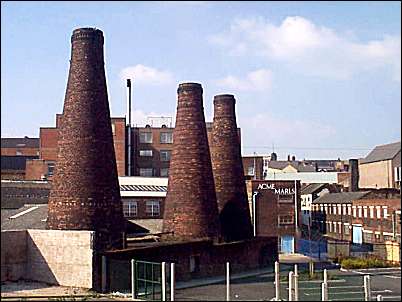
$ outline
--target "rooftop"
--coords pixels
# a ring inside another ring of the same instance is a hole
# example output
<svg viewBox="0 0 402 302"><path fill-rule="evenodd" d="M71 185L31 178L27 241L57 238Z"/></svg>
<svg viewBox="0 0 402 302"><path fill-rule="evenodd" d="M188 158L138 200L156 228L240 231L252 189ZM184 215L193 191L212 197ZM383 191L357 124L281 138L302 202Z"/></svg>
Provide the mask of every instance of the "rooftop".
<svg viewBox="0 0 402 302"><path fill-rule="evenodd" d="M39 148L39 138L33 138L26 137L22 138L1 138L1 148Z"/></svg>
<svg viewBox="0 0 402 302"><path fill-rule="evenodd" d="M353 200L357 200L362 198L371 192L369 191L361 191L357 192L349 192L331 193L325 194L313 201L313 204L330 203L352 203Z"/></svg>
<svg viewBox="0 0 402 302"><path fill-rule="evenodd" d="M360 161L361 164L369 163L374 162L393 159L401 150L401 142L396 142L394 143L376 146L365 158Z"/></svg>

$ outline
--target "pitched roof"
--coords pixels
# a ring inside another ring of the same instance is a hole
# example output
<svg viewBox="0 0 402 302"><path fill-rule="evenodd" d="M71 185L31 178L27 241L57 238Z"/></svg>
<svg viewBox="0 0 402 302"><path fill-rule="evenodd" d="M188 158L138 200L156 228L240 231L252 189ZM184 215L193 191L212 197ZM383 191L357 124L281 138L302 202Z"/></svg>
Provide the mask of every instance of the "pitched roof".
<svg viewBox="0 0 402 302"><path fill-rule="evenodd" d="M268 164L268 168L283 170L285 168L290 165L294 168L299 172L315 172L315 166L310 165L306 165L299 161L269 161Z"/></svg>
<svg viewBox="0 0 402 302"><path fill-rule="evenodd" d="M25 137L23 138L1 138L1 148L16 148L21 147L21 148L25 147L32 148L39 148L39 138L31 138Z"/></svg>
<svg viewBox="0 0 402 302"><path fill-rule="evenodd" d="M401 151L401 142L396 142L394 143L376 146L364 159L362 159L360 163L368 163L392 159Z"/></svg>
<svg viewBox="0 0 402 302"><path fill-rule="evenodd" d="M328 193L321 196L315 200L314 199L313 204L330 203L352 203L353 200L357 200L362 198L366 195L370 193L370 191L361 191L357 192L348 192L332 193Z"/></svg>
<svg viewBox="0 0 402 302"><path fill-rule="evenodd" d="M1 169L4 170L25 170L26 168L26 161L29 159L38 159L38 156L3 156L2 154L1 159Z"/></svg>
<svg viewBox="0 0 402 302"><path fill-rule="evenodd" d="M310 184L305 187L301 190L301 195L311 194L319 190L327 184L321 183L317 183L315 184Z"/></svg>

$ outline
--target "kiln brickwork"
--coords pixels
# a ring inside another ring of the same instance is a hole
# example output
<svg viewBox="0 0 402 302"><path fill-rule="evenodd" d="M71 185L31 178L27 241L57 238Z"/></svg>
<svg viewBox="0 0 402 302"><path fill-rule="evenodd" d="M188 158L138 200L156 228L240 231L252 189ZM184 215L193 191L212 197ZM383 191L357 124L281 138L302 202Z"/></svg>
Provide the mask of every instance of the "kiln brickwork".
<svg viewBox="0 0 402 302"><path fill-rule="evenodd" d="M179 85L178 92L178 100L176 122L176 126L173 133L174 141L170 165L168 188L165 204L163 232L171 232L165 239L176 240L187 240L197 238L218 238L220 233L218 211L207 135L202 98L203 90L200 84L194 83L184 83Z"/></svg>
<svg viewBox="0 0 402 302"><path fill-rule="evenodd" d="M91 28L81 28L74 30L71 40L72 46L69 74L63 111L63 119L59 129L58 154L52 188L49 199L48 228L64 230L95 230L100 249L121 246L121 233L124 227L124 221L120 196L108 101L104 66L103 45L104 40L102 31Z"/></svg>
<svg viewBox="0 0 402 302"><path fill-rule="evenodd" d="M222 229L222 235L226 241L240 240L252 237L252 228L245 184L242 161L235 114L235 99L233 95L218 95L214 97L214 113L213 126L211 138L211 156L215 187L219 211L219 216Z"/></svg>

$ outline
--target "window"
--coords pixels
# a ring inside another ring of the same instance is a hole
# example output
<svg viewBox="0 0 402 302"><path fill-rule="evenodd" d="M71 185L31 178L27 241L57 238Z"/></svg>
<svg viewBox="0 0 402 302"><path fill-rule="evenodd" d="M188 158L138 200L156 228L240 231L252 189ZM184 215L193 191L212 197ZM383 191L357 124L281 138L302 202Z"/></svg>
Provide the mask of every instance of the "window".
<svg viewBox="0 0 402 302"><path fill-rule="evenodd" d="M352 209L351 205L348 205L347 207L348 211L348 215L351 215L352 213Z"/></svg>
<svg viewBox="0 0 402 302"><path fill-rule="evenodd" d="M171 157L171 151L169 150L161 150L160 153L160 160L163 161L170 161Z"/></svg>
<svg viewBox="0 0 402 302"><path fill-rule="evenodd" d="M332 232L332 224L333 223L329 222L329 232Z"/></svg>
<svg viewBox="0 0 402 302"><path fill-rule="evenodd" d="M140 143L152 143L152 132L141 132L140 135Z"/></svg>
<svg viewBox="0 0 402 302"><path fill-rule="evenodd" d="M349 225L345 224L344 225L344 233L345 235L349 235L350 233Z"/></svg>
<svg viewBox="0 0 402 302"><path fill-rule="evenodd" d="M198 255L192 255L194 256L190 256L189 261L190 271L191 273L195 273L200 271L200 256Z"/></svg>
<svg viewBox="0 0 402 302"><path fill-rule="evenodd" d="M48 176L53 176L54 172L55 163L53 162L49 162L48 165L48 173L47 171Z"/></svg>
<svg viewBox="0 0 402 302"><path fill-rule="evenodd" d="M22 152L20 151L16 151L16 155L22 155Z"/></svg>
<svg viewBox="0 0 402 302"><path fill-rule="evenodd" d="M374 218L374 207L370 207L370 218Z"/></svg>
<svg viewBox="0 0 402 302"><path fill-rule="evenodd" d="M377 208L377 218L380 219L381 217L381 207L377 207L376 210Z"/></svg>
<svg viewBox="0 0 402 302"><path fill-rule="evenodd" d="M333 205L333 214L336 215L337 213L337 209L336 205Z"/></svg>
<svg viewBox="0 0 402 302"><path fill-rule="evenodd" d="M328 210L329 215L330 214L332 214L332 208L330 204L328 207L329 212Z"/></svg>
<svg viewBox="0 0 402 302"><path fill-rule="evenodd" d="M279 225L284 225L293 224L293 216L289 215L279 215L278 217L278 221Z"/></svg>
<svg viewBox="0 0 402 302"><path fill-rule="evenodd" d="M160 143L167 144L172 144L173 142L173 133L171 132L161 132L160 135Z"/></svg>
<svg viewBox="0 0 402 302"><path fill-rule="evenodd" d="M139 169L140 175L141 176L147 177L149 176L153 176L153 168L141 168Z"/></svg>
<svg viewBox="0 0 402 302"><path fill-rule="evenodd" d="M342 215L342 206L340 205L338 205L338 212L337 210L338 215Z"/></svg>
<svg viewBox="0 0 402 302"><path fill-rule="evenodd" d="M364 207L363 211L364 215L364 218L367 218L368 217L368 213L366 212L368 212L367 207Z"/></svg>
<svg viewBox="0 0 402 302"><path fill-rule="evenodd" d="M269 160L268 159L264 159L263 162L264 167L268 167Z"/></svg>
<svg viewBox="0 0 402 302"><path fill-rule="evenodd" d="M356 217L357 217L356 208L356 206L353 206L353 216Z"/></svg>
<svg viewBox="0 0 402 302"><path fill-rule="evenodd" d="M373 234L368 232L363 232L363 236L364 242L370 243L371 241L372 243L373 238Z"/></svg>
<svg viewBox="0 0 402 302"><path fill-rule="evenodd" d="M328 214L327 213L328 208L326 204L324 207L324 214Z"/></svg>
<svg viewBox="0 0 402 302"><path fill-rule="evenodd" d="M336 233L337 231L337 223L335 222L333 222L333 232Z"/></svg>
<svg viewBox="0 0 402 302"><path fill-rule="evenodd" d="M346 215L346 205L343 205L343 215Z"/></svg>
<svg viewBox="0 0 402 302"><path fill-rule="evenodd" d="M137 216L138 212L137 211L137 201L124 201L123 204L123 212L125 217L133 217Z"/></svg>
<svg viewBox="0 0 402 302"><path fill-rule="evenodd" d="M251 166L249 167L248 168L248 173L246 173L250 176L253 176L254 174L254 168L255 167Z"/></svg>
<svg viewBox="0 0 402 302"><path fill-rule="evenodd" d="M140 150L140 156L143 157L152 157L153 155L153 151L151 150Z"/></svg>
<svg viewBox="0 0 402 302"><path fill-rule="evenodd" d="M358 207L358 217L362 217L362 208L360 207Z"/></svg>
<svg viewBox="0 0 402 302"><path fill-rule="evenodd" d="M320 205L320 211L323 212L323 205Z"/></svg>
<svg viewBox="0 0 402 302"><path fill-rule="evenodd" d="M388 210L386 207L383 207L384 215L383 217L386 218L388 217L388 212L387 214Z"/></svg>
<svg viewBox="0 0 402 302"><path fill-rule="evenodd" d="M159 201L147 201L146 204L146 212L147 216L153 216L151 217L159 216L160 214L160 206Z"/></svg>
<svg viewBox="0 0 402 302"><path fill-rule="evenodd" d="M160 172L160 176L163 177L168 177L169 173L169 168L161 168Z"/></svg>

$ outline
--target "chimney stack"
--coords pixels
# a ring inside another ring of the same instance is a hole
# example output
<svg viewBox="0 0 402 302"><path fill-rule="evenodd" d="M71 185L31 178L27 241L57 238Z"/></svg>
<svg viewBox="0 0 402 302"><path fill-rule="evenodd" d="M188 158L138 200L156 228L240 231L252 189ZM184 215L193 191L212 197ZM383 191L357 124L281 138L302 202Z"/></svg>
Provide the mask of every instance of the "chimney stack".
<svg viewBox="0 0 402 302"><path fill-rule="evenodd" d="M49 196L47 225L49 229L66 230L95 230L96 242L95 249L99 250L122 247L122 234L125 226L120 195L112 133L105 74L103 49L104 39L102 31L94 28L80 28L73 31L71 39L72 47L69 73L63 111L63 121L59 128L58 152L52 188Z"/></svg>
<svg viewBox="0 0 402 302"><path fill-rule="evenodd" d="M219 240L220 234L219 217L207 135L203 106L203 90L201 85L197 83L181 83L178 88L178 102L175 128L173 133L174 141L169 170L168 190L165 202L163 228L163 232L170 233L163 237L163 240L171 240L182 241L200 238Z"/></svg>
<svg viewBox="0 0 402 302"><path fill-rule="evenodd" d="M349 162L350 177L349 190L350 192L354 192L359 191L359 174L358 159L350 159Z"/></svg>
<svg viewBox="0 0 402 302"><path fill-rule="evenodd" d="M287 156L287 161L290 161L291 159L290 155Z"/></svg>
<svg viewBox="0 0 402 302"><path fill-rule="evenodd" d="M235 99L233 95L224 94L226 95L218 95L214 97L214 115L211 139L211 156L213 172L223 238L227 241L233 241L251 238L253 234L249 208L241 154L241 150L238 137L235 110Z"/></svg>
<svg viewBox="0 0 402 302"><path fill-rule="evenodd" d="M294 156L292 156L292 161L295 161L296 159L296 157Z"/></svg>

